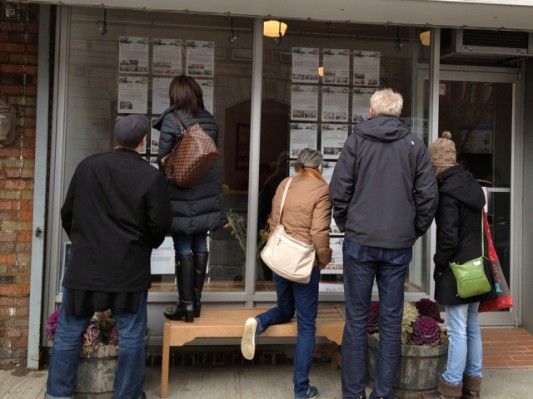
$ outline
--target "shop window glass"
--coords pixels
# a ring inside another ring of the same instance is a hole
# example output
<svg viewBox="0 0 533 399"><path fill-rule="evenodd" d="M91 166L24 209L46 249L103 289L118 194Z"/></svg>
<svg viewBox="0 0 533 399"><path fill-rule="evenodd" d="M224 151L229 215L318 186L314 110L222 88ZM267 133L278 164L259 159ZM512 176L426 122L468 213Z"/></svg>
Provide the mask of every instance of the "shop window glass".
<svg viewBox="0 0 533 399"><path fill-rule="evenodd" d="M263 70L263 86L260 167L260 185L258 227L264 229L271 206L271 200L276 187L283 178L294 173L293 166L299 150L309 147L322 151L325 157L324 178L329 181L341 148L358 121L368 118L369 98L374 91L380 88L391 88L403 94L404 102L402 116L415 134L428 143L429 84L423 78L429 62L429 48L420 43L419 30L415 28L378 26L304 21L286 21L289 27L281 40L264 37ZM332 222L331 230L332 263L322 271L320 290L322 294L333 294L333 298L341 299L343 288L342 265L342 248L343 236ZM423 292L427 290L427 272L430 260L425 237L417 242L405 291ZM256 291L274 290L270 271L258 258Z"/></svg>
<svg viewBox="0 0 533 399"><path fill-rule="evenodd" d="M74 7L71 14L69 45L65 156L63 188L65 194L72 175L78 163L87 156L112 149L113 145L112 133L115 121L127 112L144 114L153 120L168 104L168 85L173 76L181 72L196 78L203 89L206 108L213 113L219 127L218 141L225 205L237 227L237 231L227 227L210 234L208 242L210 255L205 291L244 291L245 269L244 248L241 247L247 215L248 166L253 23L253 19L107 9L107 33L101 35L96 22L102 19L102 9ZM152 292L175 292L175 285L172 242L169 238L154 255L152 266ZM158 131L152 130L143 158L154 164L157 153ZM63 235L62 247L69 237Z"/></svg>

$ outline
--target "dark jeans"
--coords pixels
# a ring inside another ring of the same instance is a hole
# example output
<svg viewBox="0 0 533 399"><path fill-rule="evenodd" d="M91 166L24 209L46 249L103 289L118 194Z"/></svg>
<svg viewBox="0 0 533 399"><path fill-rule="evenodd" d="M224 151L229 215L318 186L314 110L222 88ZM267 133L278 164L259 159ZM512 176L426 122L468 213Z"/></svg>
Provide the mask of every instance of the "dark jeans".
<svg viewBox="0 0 533 399"><path fill-rule="evenodd" d="M120 399L140 399L145 375L145 355L144 340L147 324L147 292L143 292L141 297L137 313L115 313L115 318L119 336L119 342L118 361L114 384L114 393L113 398ZM81 339L91 316L71 316L67 313L69 296L69 289L63 288L63 301L60 312L51 354L48 377L46 398L53 399L63 399L74 398L77 371L80 357Z"/></svg>
<svg viewBox="0 0 533 399"><path fill-rule="evenodd" d="M393 398L393 383L395 379L401 350L401 323L403 314L404 284L407 269L412 257L412 249L390 249L362 246L345 238L343 247L344 271L344 285L346 312L346 320L342 345L342 390L344 399L352 399L364 394L366 385L367 366L367 326L373 282L376 277L379 293L379 345L375 369L374 390L369 398Z"/></svg>
<svg viewBox="0 0 533 399"><path fill-rule="evenodd" d="M309 284L301 284L289 281L273 273L273 280L276 286L277 298L277 306L257 316L258 322L258 334L264 331L271 325L289 322L293 317L296 309L297 325L297 339L294 363L294 392L296 398L305 398L309 387L309 372L311 367L315 342L316 321L318 304L318 294L320 270L314 267Z"/></svg>
<svg viewBox="0 0 533 399"><path fill-rule="evenodd" d="M173 234L172 236L174 244L174 248L177 255L191 255L194 251L194 253L203 252L207 252L207 241L206 243L207 232L203 232L190 235L182 234Z"/></svg>

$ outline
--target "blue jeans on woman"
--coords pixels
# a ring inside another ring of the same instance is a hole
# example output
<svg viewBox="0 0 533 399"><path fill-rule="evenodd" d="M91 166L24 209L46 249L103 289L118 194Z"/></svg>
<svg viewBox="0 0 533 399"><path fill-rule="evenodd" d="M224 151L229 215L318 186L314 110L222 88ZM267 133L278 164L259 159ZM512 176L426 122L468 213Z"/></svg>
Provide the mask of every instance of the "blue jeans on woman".
<svg viewBox="0 0 533 399"><path fill-rule="evenodd" d="M189 235L183 234L173 234L172 236L174 244L174 248L177 255L184 255L182 256L190 255L193 253L207 252L207 243L206 239L207 235L207 232L198 233Z"/></svg>
<svg viewBox="0 0 533 399"><path fill-rule="evenodd" d="M92 316L73 316L68 314L69 289L63 288L63 301L60 311L50 359L46 399L69 399L74 398L78 366L79 362L82 336ZM118 313L114 315L119 337L118 361L113 389L114 393L113 398L120 399L141 399L141 391L145 375L145 355L144 340L147 324L147 292L143 292L141 297L137 313Z"/></svg>
<svg viewBox="0 0 533 399"><path fill-rule="evenodd" d="M479 302L469 304L449 306L445 306L445 310L447 315L447 325L449 340L447 366L445 371L442 376L447 383L454 385L460 384L465 376L482 378L482 362L483 362L481 333L478 318L478 314Z"/></svg>
<svg viewBox="0 0 533 399"><path fill-rule="evenodd" d="M363 246L345 238L343 246L343 260L346 319L342 344L342 384L343 398L351 399L365 396L367 369L367 323L369 314L373 283L376 278L379 292L379 344L375 367L375 376L374 389L369 398L393 398L393 385L399 364L401 347L401 323L403 314L404 284L407 269L412 257L412 248L400 249L393 249Z"/></svg>
<svg viewBox="0 0 533 399"><path fill-rule="evenodd" d="M316 319L317 315L320 273L319 268L314 268L312 272L310 282L306 284L295 283L273 273L273 280L276 286L277 298L277 306L257 316L258 324L257 330L258 334L262 333L271 325L289 322L293 317L296 309L297 325L297 339L294 363L294 391L296 399L305 398L309 387L309 374L312 362L315 343Z"/></svg>

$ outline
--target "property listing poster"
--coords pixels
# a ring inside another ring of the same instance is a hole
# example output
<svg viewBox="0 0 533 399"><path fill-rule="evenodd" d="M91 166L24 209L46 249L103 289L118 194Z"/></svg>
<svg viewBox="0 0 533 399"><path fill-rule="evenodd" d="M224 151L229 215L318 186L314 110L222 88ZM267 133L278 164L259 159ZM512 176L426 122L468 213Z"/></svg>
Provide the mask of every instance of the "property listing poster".
<svg viewBox="0 0 533 399"><path fill-rule="evenodd" d="M158 248L153 250L151 256L151 275L166 274L174 274L175 264L174 260L175 254L172 237L166 237L162 244Z"/></svg>
<svg viewBox="0 0 533 399"><path fill-rule="evenodd" d="M159 153L159 145L160 131L152 127L151 129L150 140L150 154L153 155L158 155ZM152 117L151 120L151 126L154 126L153 125L157 119L156 117Z"/></svg>
<svg viewBox="0 0 533 399"><path fill-rule="evenodd" d="M349 89L348 87L332 86L322 86L322 122L348 122L348 111Z"/></svg>
<svg viewBox="0 0 533 399"><path fill-rule="evenodd" d="M328 84L348 85L349 83L350 49L323 49L323 68L324 72L323 79L323 83Z"/></svg>
<svg viewBox="0 0 533 399"><path fill-rule="evenodd" d="M198 79L197 81L200 86L202 90L205 109L214 115L214 80L204 79Z"/></svg>
<svg viewBox="0 0 533 399"><path fill-rule="evenodd" d="M182 45L181 40L158 38L154 38L152 42L152 73L155 75L178 75L182 73Z"/></svg>
<svg viewBox="0 0 533 399"><path fill-rule="evenodd" d="M148 91L148 78L140 76L119 76L118 81L118 98L117 102L118 108L118 113L132 113L145 114L147 113Z"/></svg>
<svg viewBox="0 0 533 399"><path fill-rule="evenodd" d="M311 123L302 123L294 122L290 124L290 158L296 158L301 150L305 148L317 149L318 134L317 128L317 124Z"/></svg>
<svg viewBox="0 0 533 399"><path fill-rule="evenodd" d="M343 263L343 255L342 250L344 238L342 237L330 237L330 246L332 250L332 259L330 263L323 269L321 274L343 274L343 269L342 271Z"/></svg>
<svg viewBox="0 0 533 399"><path fill-rule="evenodd" d="M349 127L345 124L321 124L321 151L323 154L325 159L338 159L348 135Z"/></svg>
<svg viewBox="0 0 533 399"><path fill-rule="evenodd" d="M301 83L319 83L319 78L318 72L319 64L319 48L314 48L292 47L292 68L291 81Z"/></svg>
<svg viewBox="0 0 533 399"><path fill-rule="evenodd" d="M357 123L369 118L370 99L376 89L372 88L368 88L354 87L352 93L352 122Z"/></svg>
<svg viewBox="0 0 533 399"><path fill-rule="evenodd" d="M379 86L380 78L380 62L381 56L380 52L370 51L354 51L353 60L354 58L353 83L354 86Z"/></svg>
<svg viewBox="0 0 533 399"><path fill-rule="evenodd" d="M170 105L169 94L169 88L172 78L166 77L154 77L152 80L152 114L160 114L164 112Z"/></svg>
<svg viewBox="0 0 533 399"><path fill-rule="evenodd" d="M331 161L326 161L324 162L323 163L323 170L322 175L325 181L329 184L330 184L333 173L336 163L337 162Z"/></svg>
<svg viewBox="0 0 533 399"><path fill-rule="evenodd" d="M318 86L304 85L291 85L291 119L298 120L317 121L318 117Z"/></svg>
<svg viewBox="0 0 533 399"><path fill-rule="evenodd" d="M207 77L214 77L214 51L215 45L214 41L204 41L188 40L185 45L186 49L186 73L188 76L209 78Z"/></svg>
<svg viewBox="0 0 533 399"><path fill-rule="evenodd" d="M147 37L141 37L121 36L119 39L119 73L127 73L148 74L148 52L149 42Z"/></svg>

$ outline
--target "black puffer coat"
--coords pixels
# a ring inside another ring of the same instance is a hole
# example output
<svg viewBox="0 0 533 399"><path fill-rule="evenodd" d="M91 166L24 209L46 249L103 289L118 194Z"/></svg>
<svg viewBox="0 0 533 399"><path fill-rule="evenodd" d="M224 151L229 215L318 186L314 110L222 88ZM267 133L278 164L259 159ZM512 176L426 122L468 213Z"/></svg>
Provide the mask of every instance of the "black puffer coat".
<svg viewBox="0 0 533 399"><path fill-rule="evenodd" d="M437 232L437 248L434 256L435 268L435 300L442 305L456 305L475 302L492 298L494 294L491 292L487 294L466 299L458 298L457 293L457 286L449 262L464 263L481 255L481 241L482 237L481 226L482 209L485 204L485 198L481 187L470 173L466 171L460 166L456 165L439 174L437 178L439 189L439 203L436 216ZM485 265L487 277L491 276L488 261Z"/></svg>
<svg viewBox="0 0 533 399"><path fill-rule="evenodd" d="M215 164L196 185L190 188L181 188L169 179L169 189L173 218L171 226L171 233L188 235L215 230L221 227L225 221L222 193L221 195L220 169ZM160 131L159 148L159 158L163 157L170 153L175 145L181 138L182 130L178 125L172 106L164 111L162 115L154 122L154 128ZM182 121L187 128L198 122L205 132L217 143L218 139L218 127L212 115L207 110L199 110L195 118L183 111L178 111Z"/></svg>

